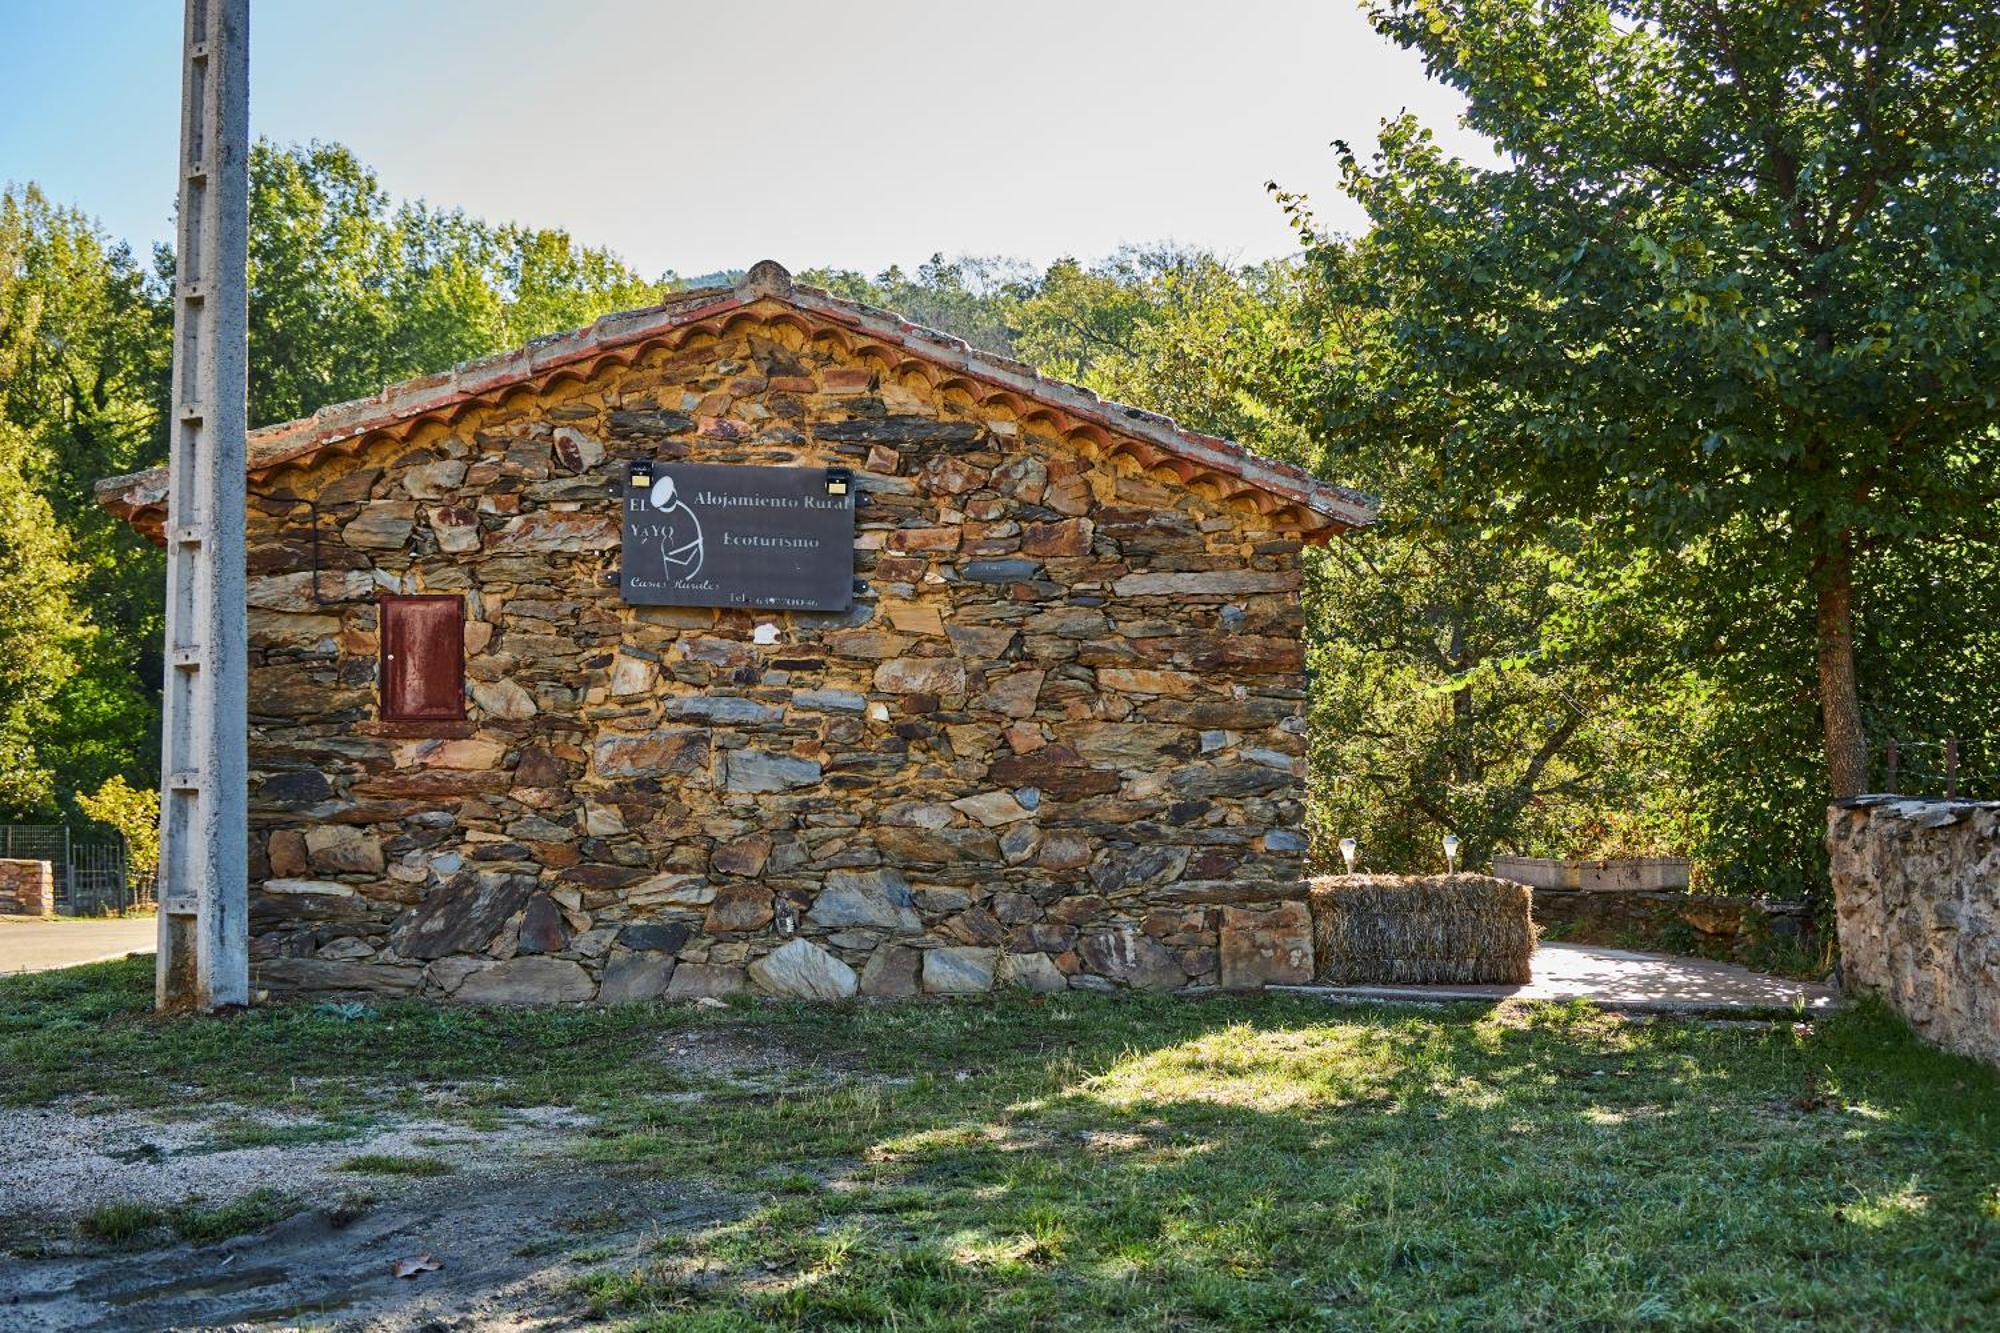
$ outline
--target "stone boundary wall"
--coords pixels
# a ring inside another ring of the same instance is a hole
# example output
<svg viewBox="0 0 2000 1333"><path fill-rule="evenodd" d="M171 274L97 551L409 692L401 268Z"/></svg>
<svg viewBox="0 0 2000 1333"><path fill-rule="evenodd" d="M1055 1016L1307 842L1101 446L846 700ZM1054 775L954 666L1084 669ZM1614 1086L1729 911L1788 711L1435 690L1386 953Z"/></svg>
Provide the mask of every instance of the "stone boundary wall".
<svg viewBox="0 0 2000 1333"><path fill-rule="evenodd" d="M55 906L52 864L46 860L0 859L0 915L48 916L53 914Z"/></svg>
<svg viewBox="0 0 2000 1333"><path fill-rule="evenodd" d="M633 361L350 447L267 478L252 502L249 530L252 955L256 985L271 993L402 995L479 1003L581 1003L756 993L817 999L1027 990L1249 986L1311 977L1310 930L1303 898L1305 752L1301 539L1261 511L1150 471L1114 439L1060 432L1043 411L1004 396L974 401L967 383L779 320L743 319ZM630 460L847 467L857 490L856 606L843 614L631 606L618 597L619 499ZM462 595L467 717L429 732L378 721L378 593Z"/></svg>
<svg viewBox="0 0 2000 1333"><path fill-rule="evenodd" d="M1938 1045L1991 1062L2000 1062L2000 803L1865 796L1835 804L1829 812L1828 843L1845 985L1850 991L1879 996L1902 1014L1919 1034Z"/></svg>
<svg viewBox="0 0 2000 1333"><path fill-rule="evenodd" d="M1777 940L1790 940L1810 949L1815 939L1814 912L1808 903L1654 890L1609 891L1534 889L1533 910L1536 923L1552 940L1610 946L1630 943L1671 952L1695 952L1748 964Z"/></svg>

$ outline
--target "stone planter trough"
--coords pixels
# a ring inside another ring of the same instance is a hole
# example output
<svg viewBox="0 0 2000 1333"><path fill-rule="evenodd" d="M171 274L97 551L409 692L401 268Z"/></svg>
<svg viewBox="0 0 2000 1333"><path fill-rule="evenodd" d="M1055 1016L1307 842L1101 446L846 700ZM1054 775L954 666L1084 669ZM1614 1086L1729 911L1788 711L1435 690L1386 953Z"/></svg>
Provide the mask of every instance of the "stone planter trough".
<svg viewBox="0 0 2000 1333"><path fill-rule="evenodd" d="M1494 856L1492 873L1495 877L1525 884L1537 889L1599 891L1641 891L1686 890L1689 885L1690 861L1677 857L1644 857L1597 859L1565 859L1510 856Z"/></svg>

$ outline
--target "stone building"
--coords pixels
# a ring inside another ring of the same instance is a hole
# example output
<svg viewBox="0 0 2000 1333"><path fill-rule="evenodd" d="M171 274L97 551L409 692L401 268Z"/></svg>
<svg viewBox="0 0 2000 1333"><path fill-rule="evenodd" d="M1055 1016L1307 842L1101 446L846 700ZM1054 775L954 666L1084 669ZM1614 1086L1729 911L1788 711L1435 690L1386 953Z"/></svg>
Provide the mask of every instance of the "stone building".
<svg viewBox="0 0 2000 1333"><path fill-rule="evenodd" d="M699 290L252 435L250 469L252 956L257 985L275 991L417 994L483 1002L620 1000L758 991L817 997L1124 986L1249 985L1310 977L1312 936L1303 903L1301 549L1371 521L1367 498L816 289L766 262L735 287ZM774 610L760 581L732 588L689 573L743 548L802 546L783 514L738 518L693 478L803 476L830 497L797 518L852 527L790 574L838 591L834 610ZM99 501L157 540L164 524L165 470L100 482ZM723 605L649 605L632 570L636 513L654 565L678 561L674 598ZM681 498L706 514L702 529L676 530Z"/></svg>

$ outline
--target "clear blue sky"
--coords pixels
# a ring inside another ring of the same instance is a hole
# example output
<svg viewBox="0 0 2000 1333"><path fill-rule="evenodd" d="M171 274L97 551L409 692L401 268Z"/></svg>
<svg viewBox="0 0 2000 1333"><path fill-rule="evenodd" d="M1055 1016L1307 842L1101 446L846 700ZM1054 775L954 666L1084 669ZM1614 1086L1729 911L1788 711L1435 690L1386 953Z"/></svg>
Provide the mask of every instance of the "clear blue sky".
<svg viewBox="0 0 2000 1333"><path fill-rule="evenodd" d="M1378 121L1408 107L1463 153L1478 147L1457 125L1457 97L1424 79L1417 61L1375 36L1349 0L1067 0L684 3L680 0L254 0L252 127L277 141L340 140L377 169L386 188L489 218L565 227L581 240L612 246L643 272L699 273L773 257L797 269L821 263L866 269L947 253L1098 257L1123 242L1179 239L1252 260L1292 249L1283 219L1262 188L1268 178L1312 193L1324 219L1351 229L1358 219L1336 195L1332 138L1372 145ZM33 181L141 246L172 234L180 0L0 0L0 181Z"/></svg>

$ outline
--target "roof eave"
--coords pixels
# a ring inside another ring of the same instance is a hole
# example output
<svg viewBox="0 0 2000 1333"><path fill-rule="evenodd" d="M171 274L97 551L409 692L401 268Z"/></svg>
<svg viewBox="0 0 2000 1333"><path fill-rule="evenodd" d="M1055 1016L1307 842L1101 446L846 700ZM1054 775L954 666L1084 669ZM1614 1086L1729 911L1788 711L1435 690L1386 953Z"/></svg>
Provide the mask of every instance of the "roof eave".
<svg viewBox="0 0 2000 1333"><path fill-rule="evenodd" d="M1327 483L1292 465L1263 457L1233 442L1186 429L1164 416L1105 400L1086 388L1045 377L1027 364L973 348L963 340L910 322L897 315L794 283L783 267L765 260L735 286L684 293L653 308L608 314L585 328L537 340L517 349L387 387L372 397L327 406L309 417L262 428L249 434L253 477L302 461L320 450L422 417L449 414L477 400L766 299L889 342L926 360L1157 449L1191 466L1234 477L1245 485L1324 521L1301 526L1303 540L1318 541L1374 523L1379 511L1371 496ZM164 467L99 481L94 488L99 503L157 541L162 540L168 475Z"/></svg>

